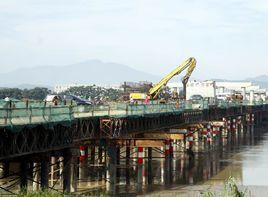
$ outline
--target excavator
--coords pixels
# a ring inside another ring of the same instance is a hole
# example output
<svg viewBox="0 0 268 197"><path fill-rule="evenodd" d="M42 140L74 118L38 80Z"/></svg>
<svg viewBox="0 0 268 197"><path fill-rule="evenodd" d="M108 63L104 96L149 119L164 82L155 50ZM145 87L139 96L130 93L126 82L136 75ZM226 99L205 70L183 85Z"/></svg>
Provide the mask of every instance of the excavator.
<svg viewBox="0 0 268 197"><path fill-rule="evenodd" d="M160 93L162 88L167 84L169 80L173 78L174 76L178 75L182 72L187 68L188 68L186 73L184 77L182 78L183 88L183 98L186 99L186 86L191 75L196 66L196 62L195 58L191 57L182 63L171 72L163 78L156 84L151 88L150 89L147 95L151 96L150 97L150 99L156 100L158 97ZM143 99L145 96L145 94L139 93L131 93L130 96L131 99L138 100L143 100Z"/></svg>

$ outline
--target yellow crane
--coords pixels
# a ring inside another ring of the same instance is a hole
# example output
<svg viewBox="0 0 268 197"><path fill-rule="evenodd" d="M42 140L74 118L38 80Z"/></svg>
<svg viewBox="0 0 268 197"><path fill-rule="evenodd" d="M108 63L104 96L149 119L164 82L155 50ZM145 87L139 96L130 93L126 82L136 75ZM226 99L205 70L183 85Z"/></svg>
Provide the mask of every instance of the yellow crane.
<svg viewBox="0 0 268 197"><path fill-rule="evenodd" d="M165 86L168 82L169 80L175 76L180 74L182 72L187 68L188 68L186 73L184 77L182 78L183 88L183 96L185 100L186 98L186 85L192 73L196 66L196 62L195 58L191 57L182 63L171 72L167 75L151 88L150 87L149 92L148 94L142 93L130 93L130 98L134 100L145 100L146 96L149 95L151 99L157 99L163 86Z"/></svg>
<svg viewBox="0 0 268 197"><path fill-rule="evenodd" d="M149 90L149 95L150 95L152 99L156 99L158 96L160 92L162 87L166 85L170 79L177 75L178 75L187 68L188 68L186 73L182 80L183 86L183 95L185 100L186 98L186 85L192 73L196 66L196 62L195 58L191 57L182 63L176 68L162 79Z"/></svg>

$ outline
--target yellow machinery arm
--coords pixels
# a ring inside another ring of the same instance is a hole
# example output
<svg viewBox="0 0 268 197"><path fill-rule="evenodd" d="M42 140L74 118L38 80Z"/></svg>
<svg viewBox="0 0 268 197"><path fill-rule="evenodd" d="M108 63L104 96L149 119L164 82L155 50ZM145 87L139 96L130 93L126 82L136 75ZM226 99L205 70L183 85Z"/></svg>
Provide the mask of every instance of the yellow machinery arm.
<svg viewBox="0 0 268 197"><path fill-rule="evenodd" d="M184 76L182 80L184 87L184 96L185 98L185 94L186 84L191 74L195 68L196 66L196 62L195 58L192 57L188 59L181 64L170 73L167 75L156 84L149 90L149 93L152 99L156 99L159 94L162 87L166 85L168 81L176 75L180 74L183 71L188 67L186 75Z"/></svg>

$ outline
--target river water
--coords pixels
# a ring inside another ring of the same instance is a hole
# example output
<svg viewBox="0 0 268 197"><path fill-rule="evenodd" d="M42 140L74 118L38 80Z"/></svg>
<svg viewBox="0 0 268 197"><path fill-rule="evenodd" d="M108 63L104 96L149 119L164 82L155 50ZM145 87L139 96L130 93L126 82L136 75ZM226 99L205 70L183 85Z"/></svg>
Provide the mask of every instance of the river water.
<svg viewBox="0 0 268 197"><path fill-rule="evenodd" d="M248 134L244 136L236 137L236 140L231 144L213 151L197 154L193 164L187 162L188 158L186 157L175 157L175 167L172 176L171 182L164 184L145 189L141 195L152 196L199 196L209 191L218 195L223 191L224 185L229 177L234 177L242 192L245 190L248 196L268 196L268 127L260 128L254 129L254 135Z"/></svg>

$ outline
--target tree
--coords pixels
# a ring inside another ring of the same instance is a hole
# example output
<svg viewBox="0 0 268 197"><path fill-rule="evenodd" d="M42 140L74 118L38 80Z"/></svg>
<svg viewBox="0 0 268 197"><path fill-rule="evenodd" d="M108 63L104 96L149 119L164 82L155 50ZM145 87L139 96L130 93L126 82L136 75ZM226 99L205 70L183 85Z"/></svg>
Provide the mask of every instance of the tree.
<svg viewBox="0 0 268 197"><path fill-rule="evenodd" d="M78 96L85 99L89 99L93 101L115 101L119 99L123 92L124 91L116 89L110 88L105 88L94 85L90 86L84 86L72 87L70 88L66 91L61 94L73 95Z"/></svg>
<svg viewBox="0 0 268 197"><path fill-rule="evenodd" d="M50 92L47 88L37 87L33 89L26 89L22 90L17 88L6 88L0 89L0 99L3 99L7 97L22 100L20 99L26 98L24 99L42 100L46 97L46 95L50 93Z"/></svg>

